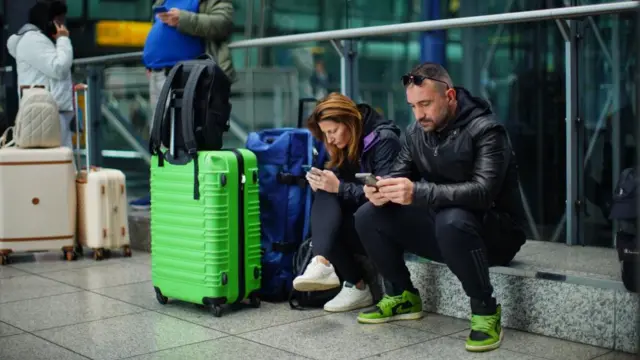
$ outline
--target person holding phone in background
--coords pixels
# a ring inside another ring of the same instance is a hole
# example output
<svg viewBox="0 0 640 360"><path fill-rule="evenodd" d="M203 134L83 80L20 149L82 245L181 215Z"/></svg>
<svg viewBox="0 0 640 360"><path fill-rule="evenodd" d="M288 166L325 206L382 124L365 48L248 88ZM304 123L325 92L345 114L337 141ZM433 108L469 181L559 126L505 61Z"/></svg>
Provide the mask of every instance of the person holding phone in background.
<svg viewBox="0 0 640 360"><path fill-rule="evenodd" d="M407 129L402 148L388 178L377 180L377 187L365 186L365 193L370 202L360 207L355 216L356 228L365 248L387 283L385 296L373 310L360 312L357 320L362 323L381 323L390 321L419 319L423 316L421 295L414 287L404 260L404 253L409 252L447 265L460 281L470 301L472 318L470 331L465 347L468 351L487 351L499 347L503 336L501 321L501 307L494 296L489 273L489 265L507 266L525 242L523 205L520 194L516 160L505 128L496 118L487 102L470 94L465 88L454 87L447 71L440 64L426 63L416 67L401 79L416 120Z"/></svg>
<svg viewBox="0 0 640 360"><path fill-rule="evenodd" d="M234 8L231 0L156 0L152 8L154 18L152 27L147 37L143 51L143 60L150 81L149 86L150 109L155 110L158 98L167 76L172 67L180 61L192 60L204 54L211 55L232 83L236 80L236 72L233 65L230 50L228 46L233 29L233 18ZM146 210L150 208L150 194L129 203L133 209ZM144 133L149 134L152 127L150 121L154 118L152 110Z"/></svg>
<svg viewBox="0 0 640 360"><path fill-rule="evenodd" d="M319 102L308 120L308 127L316 138L323 141L330 158L326 167L333 170L321 170L313 167L308 171L306 177L315 194L310 217L313 249L315 256L302 274L294 279L293 286L297 291L320 291L342 286L341 291L323 307L326 311L341 312L366 307L372 305L373 300L369 285L364 283L364 272L353 256L357 253L364 253L354 226L353 214L363 204L367 202L362 185L354 176L359 172L367 172L382 176L388 174L400 148L400 130L392 121L385 119L368 105L364 104L357 105L350 98L338 93L331 93ZM343 281L341 285L338 274Z"/></svg>
<svg viewBox="0 0 640 360"><path fill-rule="evenodd" d="M16 34L11 35L7 42L8 53L16 59L16 67L19 89L24 86L44 85L45 89L51 93L59 108L61 127L62 146L72 148L72 137L71 122L74 117L73 87L71 70L73 59L73 50L68 30L64 24L67 11L67 7L64 1L58 0L38 0L34 6L30 9L28 23L21 27Z"/></svg>

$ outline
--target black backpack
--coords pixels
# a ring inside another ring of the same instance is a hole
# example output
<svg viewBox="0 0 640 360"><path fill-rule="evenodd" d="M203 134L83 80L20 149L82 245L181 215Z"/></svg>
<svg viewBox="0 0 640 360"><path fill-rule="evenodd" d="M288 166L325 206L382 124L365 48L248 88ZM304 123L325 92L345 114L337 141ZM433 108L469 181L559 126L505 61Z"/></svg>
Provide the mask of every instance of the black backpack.
<svg viewBox="0 0 640 360"><path fill-rule="evenodd" d="M334 298L341 291L341 286L333 289L323 291L305 292L298 291L292 288L289 298L290 308L298 310L304 310L323 307L325 303ZM302 242L294 256L293 265L294 277L303 273L313 257L312 244L312 239L310 238Z"/></svg>
<svg viewBox="0 0 640 360"><path fill-rule="evenodd" d="M173 164L184 165L194 160L194 199L199 199L197 151L222 150L222 140L224 132L229 131L231 110L230 97L231 82L212 57L205 55L195 60L182 61L176 64L169 73L159 96L154 115L150 141L150 153L158 156L158 166L162 166L165 160Z"/></svg>
<svg viewBox="0 0 640 360"><path fill-rule="evenodd" d="M613 195L611 209L609 218L618 221L618 228L616 234L616 247L621 265L623 283L628 291L637 292L637 273L640 267L640 255L637 244L637 191L639 180L636 169L632 168L623 169Z"/></svg>

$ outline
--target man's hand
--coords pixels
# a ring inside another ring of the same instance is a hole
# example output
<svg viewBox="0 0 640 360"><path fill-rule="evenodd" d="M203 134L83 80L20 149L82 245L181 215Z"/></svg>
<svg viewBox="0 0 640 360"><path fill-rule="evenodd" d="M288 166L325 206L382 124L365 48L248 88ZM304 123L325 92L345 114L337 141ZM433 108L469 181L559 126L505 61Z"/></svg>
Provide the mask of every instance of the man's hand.
<svg viewBox="0 0 640 360"><path fill-rule="evenodd" d="M179 20L179 16L180 10L176 8L171 8L168 12L164 13L160 13L158 14L158 18L164 23L168 25L173 27L177 27Z"/></svg>
<svg viewBox="0 0 640 360"><path fill-rule="evenodd" d="M410 180L406 178L388 178L379 180L377 184L382 195L391 202L403 205L407 205L412 204L414 192L414 183Z"/></svg>
<svg viewBox="0 0 640 360"><path fill-rule="evenodd" d="M313 169L307 173L306 177L313 190L317 191L318 189L323 190L329 193L338 193L340 181L332 171L328 170L320 170L315 168L311 168Z"/></svg>
<svg viewBox="0 0 640 360"><path fill-rule="evenodd" d="M377 206L381 206L387 203L388 203L389 199L388 199L374 187L372 186L365 185L363 189L365 194L365 196L373 205Z"/></svg>
<svg viewBox="0 0 640 360"><path fill-rule="evenodd" d="M54 25L56 29L56 34L53 35L53 38L57 40L59 38L64 36L67 37L69 36L69 32L65 25L63 24L58 23L57 21L54 21Z"/></svg>

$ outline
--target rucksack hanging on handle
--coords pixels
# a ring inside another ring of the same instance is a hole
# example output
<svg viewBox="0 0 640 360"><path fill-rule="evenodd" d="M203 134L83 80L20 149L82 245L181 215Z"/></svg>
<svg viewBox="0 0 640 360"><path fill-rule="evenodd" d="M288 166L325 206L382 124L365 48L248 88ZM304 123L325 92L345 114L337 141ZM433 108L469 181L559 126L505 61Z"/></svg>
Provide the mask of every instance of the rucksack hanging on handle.
<svg viewBox="0 0 640 360"><path fill-rule="evenodd" d="M640 253L637 242L637 192L640 181L636 168L627 168L622 171L615 189L612 200L612 205L609 218L618 222L618 226L616 230L616 246L621 264L621 275L623 283L626 289L632 292L638 292L637 274L640 267Z"/></svg>
<svg viewBox="0 0 640 360"><path fill-rule="evenodd" d="M197 152L205 150L209 151L222 149L222 140L224 132L229 131L231 110L230 97L231 82L211 56L204 55L195 60L183 61L175 65L168 74L158 99L155 109L150 141L150 151L152 155L158 155L158 165L162 167L165 160L173 164L186 164L192 160L194 161L194 199L199 199Z"/></svg>

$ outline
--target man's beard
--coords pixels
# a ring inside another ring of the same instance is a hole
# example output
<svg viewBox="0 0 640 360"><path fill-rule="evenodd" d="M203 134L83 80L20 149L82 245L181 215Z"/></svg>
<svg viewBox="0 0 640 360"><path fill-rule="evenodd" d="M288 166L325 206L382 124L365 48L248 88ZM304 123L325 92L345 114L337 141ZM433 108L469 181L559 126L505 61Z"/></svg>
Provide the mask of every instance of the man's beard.
<svg viewBox="0 0 640 360"><path fill-rule="evenodd" d="M424 131L430 132L431 131L439 131L446 127L449 122L450 122L452 117L450 113L448 108L445 108L441 114L438 120L431 118L426 118L418 121Z"/></svg>

